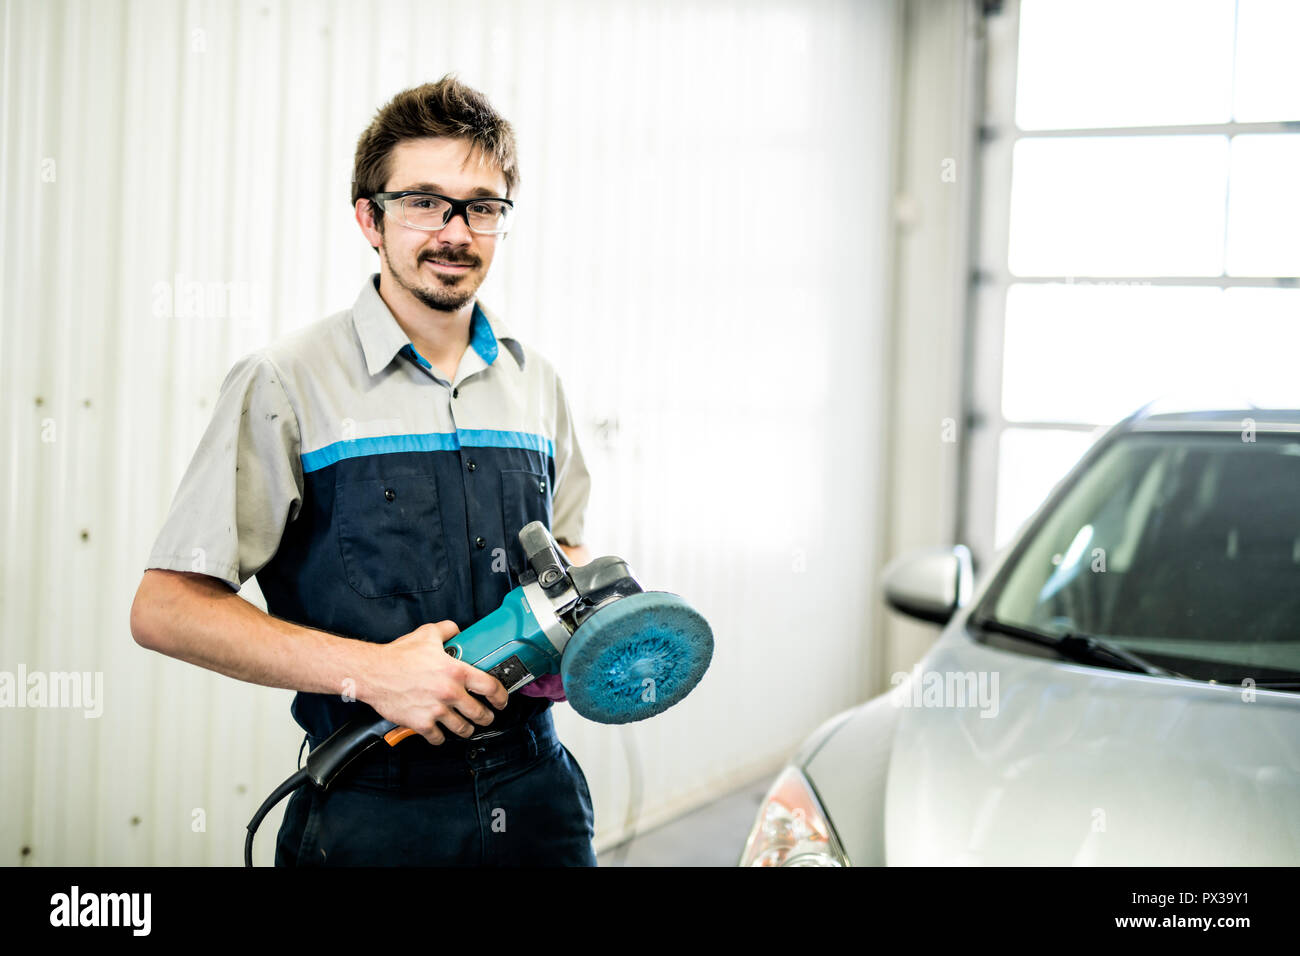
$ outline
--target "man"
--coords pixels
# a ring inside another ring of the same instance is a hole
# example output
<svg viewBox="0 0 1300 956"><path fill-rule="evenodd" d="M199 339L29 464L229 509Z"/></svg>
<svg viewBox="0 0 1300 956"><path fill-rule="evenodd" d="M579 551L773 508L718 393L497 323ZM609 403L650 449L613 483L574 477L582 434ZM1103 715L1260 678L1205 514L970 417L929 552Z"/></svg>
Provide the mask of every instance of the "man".
<svg viewBox="0 0 1300 956"><path fill-rule="evenodd" d="M449 77L400 93L379 111L356 148L352 197L356 221L381 262L352 307L239 360L225 379L213 418L181 483L130 612L133 636L140 645L249 682L298 690L292 710L313 749L357 713L374 712L418 732L397 745L373 747L325 794L309 786L290 799L278 837L276 865L594 864L592 805L584 774L555 734L549 707L564 695L557 675L509 694L497 679L445 654L442 643L498 607L527 563L516 535L531 520L546 522L574 565L590 560L581 538L590 483L560 380L545 358L516 340L475 295L507 230L518 180L513 131L481 94ZM269 616L234 593L254 573L268 604Z"/></svg>

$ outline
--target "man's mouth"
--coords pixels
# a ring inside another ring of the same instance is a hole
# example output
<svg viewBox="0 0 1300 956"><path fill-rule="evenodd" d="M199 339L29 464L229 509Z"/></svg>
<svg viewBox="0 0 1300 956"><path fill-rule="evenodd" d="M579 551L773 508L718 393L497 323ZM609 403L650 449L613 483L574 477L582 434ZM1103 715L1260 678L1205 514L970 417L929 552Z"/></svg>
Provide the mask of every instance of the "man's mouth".
<svg viewBox="0 0 1300 956"><path fill-rule="evenodd" d="M461 273L467 271L472 267L467 263L455 263L442 260L426 259L425 263L433 266L435 270L453 273Z"/></svg>

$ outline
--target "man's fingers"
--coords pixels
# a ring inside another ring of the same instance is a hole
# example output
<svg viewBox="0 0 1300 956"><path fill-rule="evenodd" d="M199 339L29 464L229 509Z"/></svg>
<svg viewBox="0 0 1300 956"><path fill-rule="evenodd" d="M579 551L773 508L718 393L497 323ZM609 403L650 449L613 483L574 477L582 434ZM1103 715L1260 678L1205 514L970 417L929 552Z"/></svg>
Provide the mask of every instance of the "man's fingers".
<svg viewBox="0 0 1300 956"><path fill-rule="evenodd" d="M470 667L464 683L466 688L485 697L499 710L503 709L507 706L509 697L503 684L496 678L484 671Z"/></svg>
<svg viewBox="0 0 1300 956"><path fill-rule="evenodd" d="M477 729L473 723L462 716L456 709L447 708L447 712L435 718L434 724L426 738L434 745L445 743L444 728L447 733L464 738L468 737Z"/></svg>
<svg viewBox="0 0 1300 956"><path fill-rule="evenodd" d="M445 620L432 625L438 629L442 642L445 643L460 633L460 629L453 621Z"/></svg>
<svg viewBox="0 0 1300 956"><path fill-rule="evenodd" d="M438 722L442 724L449 731L461 737L468 737L477 729L473 724L454 711L442 717L438 718Z"/></svg>
<svg viewBox="0 0 1300 956"><path fill-rule="evenodd" d="M487 726L495 719L495 712L467 690L456 697L449 705L466 718L481 726Z"/></svg>

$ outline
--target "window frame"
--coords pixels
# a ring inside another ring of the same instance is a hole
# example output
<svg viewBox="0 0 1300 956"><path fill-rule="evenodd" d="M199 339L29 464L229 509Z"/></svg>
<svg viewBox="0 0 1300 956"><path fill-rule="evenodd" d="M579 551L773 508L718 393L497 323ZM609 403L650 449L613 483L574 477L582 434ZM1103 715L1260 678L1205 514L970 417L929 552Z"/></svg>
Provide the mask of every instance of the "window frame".
<svg viewBox="0 0 1300 956"><path fill-rule="evenodd" d="M1020 0L1007 0L999 4L986 4L982 110L976 141L980 185L975 208L974 245L967 303L968 346L964 353L966 447L958 478L958 532L979 563L990 562L999 549L995 534L1001 436L1009 430L1039 430L1099 434L1115 422L1012 421L1004 418L1002 404L1007 292L1015 284L1081 283L1230 288L1300 288L1300 276L1163 276L1159 275L1121 276L1088 275L1012 276L1008 265L1012 162L1015 146L1021 139L1210 135L1227 136L1230 150L1233 138L1240 135L1300 133L1300 120L1289 121L1023 130L1015 124L1015 105L1019 49Z"/></svg>

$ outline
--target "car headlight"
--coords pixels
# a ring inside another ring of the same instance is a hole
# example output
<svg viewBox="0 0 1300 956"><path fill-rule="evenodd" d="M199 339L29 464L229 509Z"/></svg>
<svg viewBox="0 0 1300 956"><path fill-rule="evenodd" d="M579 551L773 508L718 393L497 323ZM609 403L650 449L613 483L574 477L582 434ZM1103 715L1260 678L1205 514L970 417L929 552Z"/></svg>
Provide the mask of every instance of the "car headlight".
<svg viewBox="0 0 1300 956"><path fill-rule="evenodd" d="M849 862L809 782L797 767L787 767L780 775L764 799L740 860L739 866L848 866Z"/></svg>

